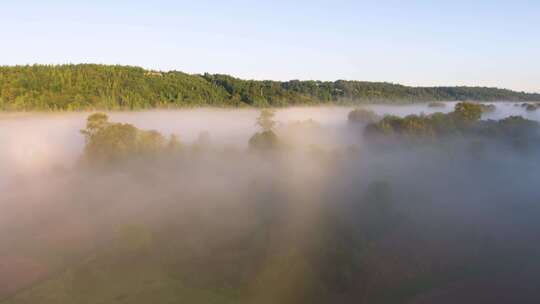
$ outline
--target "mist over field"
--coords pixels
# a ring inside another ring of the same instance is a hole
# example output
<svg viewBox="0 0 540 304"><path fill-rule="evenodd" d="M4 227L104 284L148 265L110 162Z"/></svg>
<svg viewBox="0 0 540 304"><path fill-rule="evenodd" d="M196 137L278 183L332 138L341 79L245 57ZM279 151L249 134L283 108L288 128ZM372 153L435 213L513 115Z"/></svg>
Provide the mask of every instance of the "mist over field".
<svg viewBox="0 0 540 304"><path fill-rule="evenodd" d="M540 1L218 1L214 0L98 1L23 1L1 2L0 92L0 304L536 304L540 304L540 44Z"/></svg>
<svg viewBox="0 0 540 304"><path fill-rule="evenodd" d="M402 141L382 141L366 133L367 122L350 122L351 107L295 107L276 110L273 129L281 147L271 151L252 148L252 136L261 130L256 123L261 111L253 109L222 110L213 108L171 111L107 112L109 122L130 124L141 130L156 130L166 138L176 134L180 143L169 151L98 165L89 161L88 139L79 131L87 128L88 113L0 113L0 304L9 303L267 303L457 303L473 298L480 303L536 303L540 296L536 281L540 283L540 191L540 142L513 138L501 142L480 136L454 135L439 139ZM421 104L397 106L363 105L377 116L444 113L454 112L455 102L441 106ZM493 103L496 108L482 113L482 121L500 120L517 115L540 122L540 111L526 111L523 106L512 103ZM525 139L540 137L535 128Z"/></svg>

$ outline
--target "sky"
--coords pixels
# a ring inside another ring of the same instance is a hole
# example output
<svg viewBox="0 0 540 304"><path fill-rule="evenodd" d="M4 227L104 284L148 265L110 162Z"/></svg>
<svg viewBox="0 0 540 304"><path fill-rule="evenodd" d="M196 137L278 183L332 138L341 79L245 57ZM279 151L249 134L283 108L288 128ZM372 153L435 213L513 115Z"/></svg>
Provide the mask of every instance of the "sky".
<svg viewBox="0 0 540 304"><path fill-rule="evenodd" d="M76 0L0 0L0 65L86 63L134 65L156 70L176 70L191 73L223 73L246 79L290 80L294 79L383 81L418 86L464 85L498 87L530 92L540 92L540 1L453 0L363 1L340 0L328 1L239 1L107 0L80 1Z"/></svg>

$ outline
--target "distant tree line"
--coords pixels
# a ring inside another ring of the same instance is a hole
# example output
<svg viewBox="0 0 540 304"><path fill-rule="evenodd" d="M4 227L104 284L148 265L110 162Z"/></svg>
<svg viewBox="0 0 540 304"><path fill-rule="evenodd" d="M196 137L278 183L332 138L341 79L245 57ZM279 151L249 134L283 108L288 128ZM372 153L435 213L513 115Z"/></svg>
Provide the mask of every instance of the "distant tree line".
<svg viewBox="0 0 540 304"><path fill-rule="evenodd" d="M366 135L370 138L381 139L430 139L435 140L455 136L463 136L476 139L485 138L495 140L502 140L519 147L524 147L540 141L540 124L535 121L526 119L520 116L512 116L499 120L480 120L483 113L492 109L476 103L457 103L453 112L444 114L439 112L429 115L410 115L403 117L388 115L376 122L368 124L365 130Z"/></svg>
<svg viewBox="0 0 540 304"><path fill-rule="evenodd" d="M0 110L8 111L51 110L128 110L208 106L239 107L243 106L264 107L274 107L295 105L342 104L355 104L385 102L390 103L408 103L413 102L471 100L478 101L540 101L540 95L494 88L474 87L411 87L389 83L338 80L333 82L329 81L266 81L244 80L225 75L214 74L192 75L176 71L164 72L148 71L140 67L109 65L81 64L79 65L52 65L8 66L0 67Z"/></svg>

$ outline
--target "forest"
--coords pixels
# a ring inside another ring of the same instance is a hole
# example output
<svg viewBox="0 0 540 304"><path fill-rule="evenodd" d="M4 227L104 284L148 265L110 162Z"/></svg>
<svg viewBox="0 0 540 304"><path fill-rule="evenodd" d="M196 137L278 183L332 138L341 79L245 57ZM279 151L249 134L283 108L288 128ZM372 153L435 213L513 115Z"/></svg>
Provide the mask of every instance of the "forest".
<svg viewBox="0 0 540 304"><path fill-rule="evenodd" d="M172 71L167 72L149 71L139 67L113 65L80 64L76 65L48 65L4 66L0 67L0 111L64 111L87 110L132 110L166 108L178 108L208 106L217 107L278 107L300 105L324 105L329 104L356 105L366 103L404 103L446 101L540 101L540 95L495 88L475 87L412 87L389 83L339 80L335 81L302 81L298 80L284 81L274 81L242 80L229 75L211 74L206 73L201 75Z"/></svg>

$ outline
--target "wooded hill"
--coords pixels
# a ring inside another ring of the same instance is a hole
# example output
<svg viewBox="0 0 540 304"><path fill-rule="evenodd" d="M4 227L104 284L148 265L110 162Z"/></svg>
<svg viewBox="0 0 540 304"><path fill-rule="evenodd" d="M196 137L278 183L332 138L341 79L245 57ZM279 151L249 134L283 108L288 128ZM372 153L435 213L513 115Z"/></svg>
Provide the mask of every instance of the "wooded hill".
<svg viewBox="0 0 540 304"><path fill-rule="evenodd" d="M540 95L495 88L475 87L412 87L389 83L339 80L334 82L326 81L268 81L244 80L225 75L215 74L193 75L177 71L163 72L149 71L139 67L110 65L81 64L77 65L53 65L7 66L0 67L0 110L9 111L86 110L100 109L119 110L208 106L231 107L252 106L256 107L331 104L392 103L404 103L434 101L540 101Z"/></svg>

